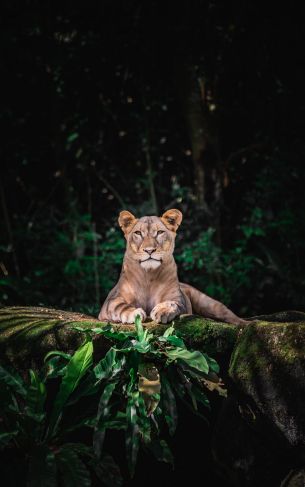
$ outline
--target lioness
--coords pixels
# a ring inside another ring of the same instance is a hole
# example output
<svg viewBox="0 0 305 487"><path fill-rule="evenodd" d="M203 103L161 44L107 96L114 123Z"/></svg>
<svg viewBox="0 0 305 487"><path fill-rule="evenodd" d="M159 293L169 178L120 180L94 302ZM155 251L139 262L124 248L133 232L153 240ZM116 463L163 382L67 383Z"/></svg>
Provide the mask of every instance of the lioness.
<svg viewBox="0 0 305 487"><path fill-rule="evenodd" d="M161 217L153 216L145 216L138 219L128 211L122 211L119 216L119 224L124 233L127 243L121 274L118 282L108 295L99 314L99 320L127 323L133 323L136 315L140 315L143 322L148 315L156 323L167 323L181 314L196 314L235 324L243 324L247 322L238 317L223 304L215 300L189 285L178 282L177 268L173 255L176 232L182 221L182 213L176 209L169 209Z"/></svg>

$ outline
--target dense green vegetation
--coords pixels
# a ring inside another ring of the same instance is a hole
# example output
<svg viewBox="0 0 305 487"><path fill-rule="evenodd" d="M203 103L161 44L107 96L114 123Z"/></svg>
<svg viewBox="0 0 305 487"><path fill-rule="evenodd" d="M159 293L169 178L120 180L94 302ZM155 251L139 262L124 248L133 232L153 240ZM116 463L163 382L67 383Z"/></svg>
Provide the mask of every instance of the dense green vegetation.
<svg viewBox="0 0 305 487"><path fill-rule="evenodd" d="M116 223L118 212L124 207L137 215L158 214L171 207L182 209L185 218L178 235L176 253L181 280L194 284L232 307L237 313L251 315L288 308L305 309L305 261L304 138L303 134L304 102L303 25L297 8L265 5L263 9L254 0L238 3L210 1L181 2L172 8L157 2L115 1L90 2L90 6L49 2L39 5L33 0L24 3L4 2L2 36L5 53L1 61L1 78L4 83L1 115L3 143L1 147L0 305L45 305L97 314L102 300L118 278L125 243Z"/></svg>
<svg viewBox="0 0 305 487"><path fill-rule="evenodd" d="M72 355L58 351L50 351L45 358L45 367L39 371L23 369L22 376L16 371L0 365L0 412L1 418L0 441L2 478L12 485L45 486L52 487L57 485L87 487L100 478L102 485L117 486L122 485L122 477L119 468L107 449L106 431L124 431L129 475L134 476L139 449L144 448L158 460L174 465L172 452L163 436L166 425L171 436L175 434L178 418L177 400L181 401L197 415L204 418L201 409L209 406L209 401L205 393L206 388L215 389L224 396L226 392L217 376L219 368L216 362L207 355L198 351L188 350L183 340L171 325L161 336L154 336L147 327L144 331L140 317L136 317L136 331L115 331L110 325L95 328L74 327L86 336L86 340ZM94 363L93 356L93 336L102 336L108 340L110 347L102 359ZM117 456L122 446L117 444L114 452ZM7 458L11 458L9 472L6 467Z"/></svg>

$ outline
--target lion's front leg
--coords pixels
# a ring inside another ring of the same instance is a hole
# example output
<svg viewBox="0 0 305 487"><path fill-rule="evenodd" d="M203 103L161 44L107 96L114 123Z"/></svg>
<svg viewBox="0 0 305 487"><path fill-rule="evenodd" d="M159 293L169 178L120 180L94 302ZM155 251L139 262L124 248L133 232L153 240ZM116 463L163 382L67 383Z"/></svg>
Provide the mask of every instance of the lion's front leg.
<svg viewBox="0 0 305 487"><path fill-rule="evenodd" d="M180 315L181 313L182 312L178 303L174 301L163 301L155 306L152 310L150 314L150 318L157 323L161 323L165 324L171 321L176 317Z"/></svg>
<svg viewBox="0 0 305 487"><path fill-rule="evenodd" d="M146 318L146 312L141 308L137 308L133 306L126 303L122 297L116 297L118 298L111 299L107 302L105 302L99 315L99 320L104 321L110 321L126 323L134 323L138 314L143 322Z"/></svg>

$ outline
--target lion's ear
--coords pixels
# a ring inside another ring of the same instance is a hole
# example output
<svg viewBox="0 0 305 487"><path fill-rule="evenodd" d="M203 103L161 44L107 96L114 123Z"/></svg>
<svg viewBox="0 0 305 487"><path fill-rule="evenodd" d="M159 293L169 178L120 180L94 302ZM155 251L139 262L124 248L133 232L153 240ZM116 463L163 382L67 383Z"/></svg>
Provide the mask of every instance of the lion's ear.
<svg viewBox="0 0 305 487"><path fill-rule="evenodd" d="M120 212L118 220L119 224L125 235L126 235L130 232L137 221L136 217L131 213L125 210Z"/></svg>
<svg viewBox="0 0 305 487"><path fill-rule="evenodd" d="M160 219L168 229L174 232L176 232L182 221L182 214L179 210L175 209L170 209L163 214Z"/></svg>

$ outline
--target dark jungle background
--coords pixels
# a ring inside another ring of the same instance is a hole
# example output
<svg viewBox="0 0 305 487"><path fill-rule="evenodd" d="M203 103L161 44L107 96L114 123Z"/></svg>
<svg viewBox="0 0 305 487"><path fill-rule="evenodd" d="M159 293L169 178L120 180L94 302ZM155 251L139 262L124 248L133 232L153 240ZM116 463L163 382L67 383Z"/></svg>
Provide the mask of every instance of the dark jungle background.
<svg viewBox="0 0 305 487"><path fill-rule="evenodd" d="M193 284L245 316L287 309L305 310L305 285L304 112L305 108L304 15L295 2L284 5L251 1L229 2L209 1L153 2L103 0L98 2L5 1L1 2L1 142L0 305L42 305L97 314L102 301L118 277L124 251L124 239L118 228L117 217L120 210L127 209L138 215L159 214L173 206L184 212L184 220L177 237L176 255L180 279Z"/></svg>

